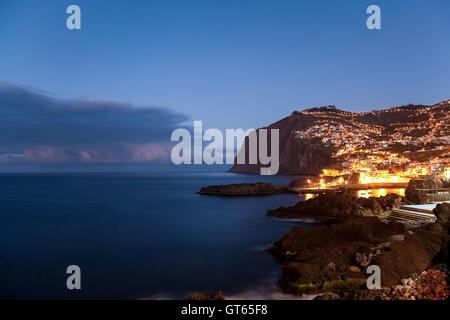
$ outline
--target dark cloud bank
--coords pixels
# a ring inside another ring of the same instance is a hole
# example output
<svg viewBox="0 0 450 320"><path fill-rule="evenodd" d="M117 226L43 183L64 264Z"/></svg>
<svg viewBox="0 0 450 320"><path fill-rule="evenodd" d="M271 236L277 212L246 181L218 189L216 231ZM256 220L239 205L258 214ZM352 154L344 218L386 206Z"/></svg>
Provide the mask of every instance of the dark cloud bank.
<svg viewBox="0 0 450 320"><path fill-rule="evenodd" d="M130 104L106 101L65 100L52 97L46 93L17 86L4 82L0 82L0 165L32 164L46 165L71 164L110 164L164 162L169 159L171 132L189 118L164 108L152 107L136 107Z"/></svg>

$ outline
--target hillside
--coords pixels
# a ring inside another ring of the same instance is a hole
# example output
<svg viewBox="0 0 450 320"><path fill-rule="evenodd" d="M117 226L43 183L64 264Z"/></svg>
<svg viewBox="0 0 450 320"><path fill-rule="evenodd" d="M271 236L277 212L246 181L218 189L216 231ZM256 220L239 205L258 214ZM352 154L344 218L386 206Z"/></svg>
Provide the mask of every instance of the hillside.
<svg viewBox="0 0 450 320"><path fill-rule="evenodd" d="M409 105L365 112L350 112L338 109L334 106L307 109L299 112L295 111L289 116L266 127L268 129L279 129L280 135L280 163L279 174L291 174L314 175L321 174L323 169L330 169L342 170L347 168L376 165L378 170L384 166L394 166L412 169L434 159L440 159L444 162L448 161L450 141L450 99L432 106L416 105ZM235 173L258 174L260 165L243 165L235 164L229 171Z"/></svg>

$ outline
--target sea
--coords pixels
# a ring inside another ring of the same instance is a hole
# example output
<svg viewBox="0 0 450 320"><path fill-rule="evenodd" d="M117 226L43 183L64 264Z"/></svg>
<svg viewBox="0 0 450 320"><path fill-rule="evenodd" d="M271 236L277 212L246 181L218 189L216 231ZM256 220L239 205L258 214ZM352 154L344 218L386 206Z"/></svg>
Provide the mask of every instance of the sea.
<svg viewBox="0 0 450 320"><path fill-rule="evenodd" d="M294 297L279 293L276 282L281 273L280 265L272 255L265 250L296 226L312 227L313 221L292 220L286 221L267 216L267 210L284 206L290 206L304 200L303 196L289 194L258 197L228 197L202 196L197 193L201 187L212 185L261 181L286 186L295 176L254 176L217 172L97 173L4 173L0 174L0 299L185 299L197 291L221 291L229 299L289 299ZM66 283L69 276L66 269L73 264L80 268L81 290L69 290Z"/></svg>

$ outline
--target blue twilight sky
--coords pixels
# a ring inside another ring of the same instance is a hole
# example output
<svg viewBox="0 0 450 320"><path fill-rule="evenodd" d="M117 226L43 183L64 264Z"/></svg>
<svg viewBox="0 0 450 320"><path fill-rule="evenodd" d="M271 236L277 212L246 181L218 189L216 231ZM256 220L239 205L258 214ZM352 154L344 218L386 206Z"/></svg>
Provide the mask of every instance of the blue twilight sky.
<svg viewBox="0 0 450 320"><path fill-rule="evenodd" d="M332 104L350 111L361 111L411 103L432 104L450 97L450 0L388 0L303 1L229 0L225 1L171 0L126 1L122 0L0 0L0 111L7 120L0 120L0 155L12 162L21 161L28 156L31 162L44 158L65 161L76 154L77 161L128 161L124 158L116 159L125 145L135 161L151 161L159 157L154 153L147 157L140 148L153 148L160 142L168 142L172 128L196 120L204 120L204 127L231 128L255 128L269 124L290 114L293 110ZM381 7L382 30L367 30L365 9L373 3ZM72 3L81 7L82 30L67 30L66 25L66 9ZM85 136L72 136L71 132L80 126L87 129ZM110 130L119 132L106 142ZM104 131L95 126L95 121L102 121ZM102 155L92 155L102 149ZM66 149L73 144L73 150Z"/></svg>

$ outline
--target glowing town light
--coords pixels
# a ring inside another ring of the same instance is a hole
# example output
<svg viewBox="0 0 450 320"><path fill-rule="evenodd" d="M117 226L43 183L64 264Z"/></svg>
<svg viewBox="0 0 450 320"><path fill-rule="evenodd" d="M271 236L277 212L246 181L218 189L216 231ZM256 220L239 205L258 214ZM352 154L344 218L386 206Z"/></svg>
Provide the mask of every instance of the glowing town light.
<svg viewBox="0 0 450 320"><path fill-rule="evenodd" d="M326 186L324 179L321 179L319 184L321 188L325 188Z"/></svg>

